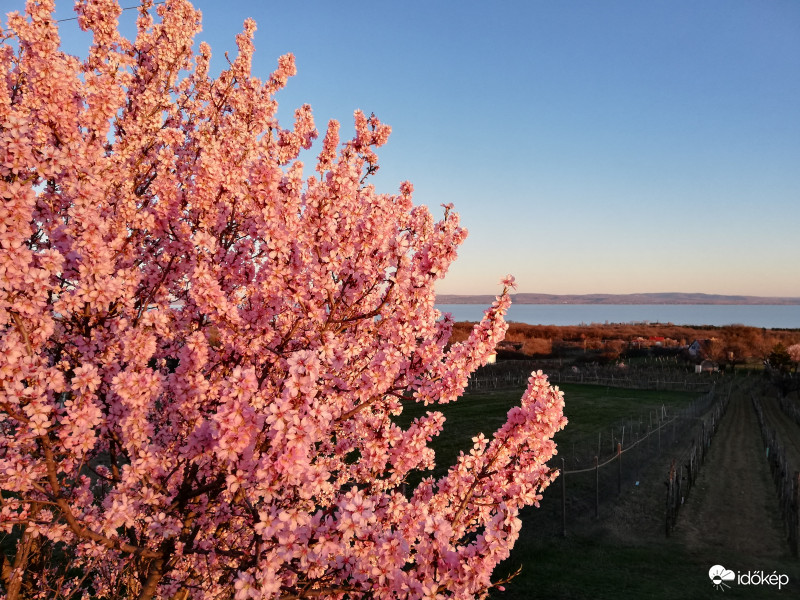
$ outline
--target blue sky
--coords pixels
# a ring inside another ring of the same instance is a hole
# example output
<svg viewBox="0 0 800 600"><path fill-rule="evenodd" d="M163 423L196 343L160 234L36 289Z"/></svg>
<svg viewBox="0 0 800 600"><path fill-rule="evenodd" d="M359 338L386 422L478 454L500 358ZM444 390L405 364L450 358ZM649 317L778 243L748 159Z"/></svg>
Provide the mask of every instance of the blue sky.
<svg viewBox="0 0 800 600"><path fill-rule="evenodd" d="M204 29L198 38L210 43L218 70L247 16L258 21L254 74L264 79L275 68L277 56L292 51L297 58L298 74L278 96L285 125L295 107L309 102L321 132L333 117L350 133L354 109L372 112L393 127L392 139L380 152L381 170L374 180L379 191L394 192L406 178L416 185L415 200L441 215L439 204L453 202L470 234L439 291L445 293L495 293L504 274L515 274L520 292L565 293L625 293L671 291L763 295L800 296L800 1L782 0L491 2L415 0L401 2L196 0L195 5L203 11ZM65 50L80 55L86 47L73 20L60 24ZM71 16L71 2L57 2L58 18ZM126 11L123 21L133 24L136 11ZM4 1L5 12L24 4Z"/></svg>

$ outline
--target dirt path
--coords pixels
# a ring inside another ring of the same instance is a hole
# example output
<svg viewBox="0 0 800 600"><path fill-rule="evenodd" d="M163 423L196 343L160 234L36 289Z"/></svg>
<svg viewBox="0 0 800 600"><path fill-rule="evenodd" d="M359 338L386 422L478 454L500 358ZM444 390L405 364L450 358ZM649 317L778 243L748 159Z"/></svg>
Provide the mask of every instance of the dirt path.
<svg viewBox="0 0 800 600"><path fill-rule="evenodd" d="M764 450L755 413L748 396L744 394L734 394L697 479L696 484L679 515L674 538L681 540L689 550L713 556L714 551L742 553L753 558L777 559L788 555L788 547L785 543L772 482L764 455Z"/></svg>

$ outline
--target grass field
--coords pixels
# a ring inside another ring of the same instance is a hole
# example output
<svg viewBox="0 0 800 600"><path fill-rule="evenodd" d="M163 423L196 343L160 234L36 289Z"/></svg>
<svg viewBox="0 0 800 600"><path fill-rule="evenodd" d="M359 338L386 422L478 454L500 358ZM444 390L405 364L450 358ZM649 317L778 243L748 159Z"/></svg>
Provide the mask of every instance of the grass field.
<svg viewBox="0 0 800 600"><path fill-rule="evenodd" d="M684 408L697 398L697 394L684 392L636 390L577 384L564 384L561 388L565 394L565 414L569 421L567 427L556 435L556 442L566 451L574 443L582 441L627 419L654 410L659 410L664 406L674 409ZM444 474L449 466L453 464L460 450L471 448L471 438L479 433L483 433L488 437L505 422L507 411L519 403L525 388L511 388L488 392L467 393L455 403L429 407L414 405L407 406L396 422L406 428L413 419L430 410L439 410L446 416L443 433L431 443L436 453L436 468L432 475L437 476Z"/></svg>

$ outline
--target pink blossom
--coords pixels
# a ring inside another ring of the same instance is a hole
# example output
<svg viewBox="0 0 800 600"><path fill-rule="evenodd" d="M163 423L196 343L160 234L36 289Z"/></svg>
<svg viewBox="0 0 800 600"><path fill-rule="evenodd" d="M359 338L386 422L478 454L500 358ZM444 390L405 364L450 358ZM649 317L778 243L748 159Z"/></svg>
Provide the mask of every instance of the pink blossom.
<svg viewBox="0 0 800 600"><path fill-rule="evenodd" d="M25 15L9 14L0 64L7 86L0 86L0 462L0 531L35 534L46 551L55 545L74 562L66 573L30 563L22 567L27 588L69 598L88 580L97 597L129 596L235 598L269 598L318 592L332 597L425 598L482 596L492 585L492 569L508 555L520 532L519 509L536 503L556 475L546 463L557 452L551 436L565 425L562 393L534 372L519 405L496 432L477 435L444 476L404 489L411 475L432 470L437 458L430 443L447 429L444 415L434 407L405 428L394 420L412 402L434 405L458 401L474 371L488 360L505 333L512 277L464 342L450 344L453 322L435 309L435 285L445 276L467 234L451 204L437 221L426 207L412 205L413 185L404 181L396 194L379 194L367 180L378 168L377 148L386 143L392 129L374 116L355 111L353 139L340 141L338 122L331 121L310 176L298 155L317 138L311 107L300 106L286 130L278 124L275 94L296 71L293 55L284 55L264 82L252 75L255 23L246 21L229 68L212 78L208 44L193 45L201 17L187 0L141 3L135 40L124 39L116 28L121 9L113 0L78 1L78 22L92 37L85 61L62 53L51 0L28 1ZM4 551L13 564L17 552L11 540Z"/></svg>
<svg viewBox="0 0 800 600"><path fill-rule="evenodd" d="M506 275L501 281L502 284L505 288L510 289L516 289L516 285L515 278L511 275Z"/></svg>

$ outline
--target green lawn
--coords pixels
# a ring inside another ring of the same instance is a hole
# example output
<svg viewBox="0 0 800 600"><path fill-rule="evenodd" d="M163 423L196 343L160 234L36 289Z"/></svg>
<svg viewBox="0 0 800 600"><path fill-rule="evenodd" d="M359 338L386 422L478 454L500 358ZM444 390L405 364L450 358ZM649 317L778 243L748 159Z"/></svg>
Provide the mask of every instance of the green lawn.
<svg viewBox="0 0 800 600"><path fill-rule="evenodd" d="M565 394L565 414L571 423L559 436L566 442L595 433L599 430L607 428L621 421L646 415L651 411L660 411L662 407L680 409L687 407L700 395L692 392L636 390L577 384L563 384L561 387Z"/></svg>
<svg viewBox="0 0 800 600"><path fill-rule="evenodd" d="M570 422L566 428L556 436L556 442L567 451L573 443L585 440L599 431L605 431L625 420L645 415L652 410L660 410L662 406L675 410L688 406L699 394L682 392L635 390L580 384L565 384L560 386L565 395L565 414ZM518 404L525 389L520 387L487 392L475 392L466 394L455 403L425 407L420 404L407 405L404 411L395 421L406 428L414 418L430 410L439 410L446 416L443 433L431 443L436 453L436 468L433 476L442 475L455 461L460 451L471 447L471 438L479 433L483 433L488 437L505 422L507 411Z"/></svg>

